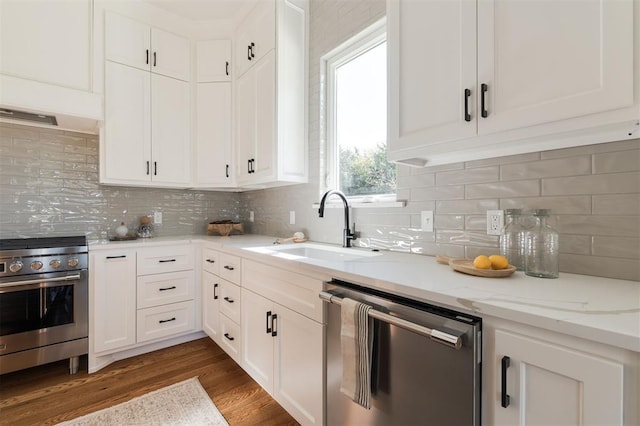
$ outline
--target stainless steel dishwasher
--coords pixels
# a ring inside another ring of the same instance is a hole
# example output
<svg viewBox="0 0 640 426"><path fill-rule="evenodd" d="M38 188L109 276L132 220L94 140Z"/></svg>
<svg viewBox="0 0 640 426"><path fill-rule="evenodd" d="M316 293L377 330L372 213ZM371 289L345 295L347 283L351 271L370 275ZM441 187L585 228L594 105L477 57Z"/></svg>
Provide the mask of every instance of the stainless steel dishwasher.
<svg viewBox="0 0 640 426"><path fill-rule="evenodd" d="M340 425L479 425L481 421L481 338L482 322L481 318L396 296L342 281L335 280L326 283L319 297L328 303L328 315L326 357L327 403L326 424L331 426ZM373 334L371 380L371 409L367 410L340 392L342 372L341 339L341 302L345 297L370 305L369 316L373 318Z"/></svg>

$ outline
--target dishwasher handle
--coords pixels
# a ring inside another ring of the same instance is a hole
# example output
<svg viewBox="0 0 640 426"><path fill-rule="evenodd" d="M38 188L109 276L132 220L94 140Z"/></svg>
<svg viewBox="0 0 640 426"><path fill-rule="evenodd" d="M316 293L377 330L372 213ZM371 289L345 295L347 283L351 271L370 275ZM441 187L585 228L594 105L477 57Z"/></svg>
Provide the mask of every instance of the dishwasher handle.
<svg viewBox="0 0 640 426"><path fill-rule="evenodd" d="M404 319L387 314L374 309L370 309L368 315L373 318L377 319L432 339L434 341L458 350L462 347L462 340L460 336L456 336L439 330L433 329L408 321ZM319 298L327 302L339 305L342 303L342 298L326 291L319 292Z"/></svg>

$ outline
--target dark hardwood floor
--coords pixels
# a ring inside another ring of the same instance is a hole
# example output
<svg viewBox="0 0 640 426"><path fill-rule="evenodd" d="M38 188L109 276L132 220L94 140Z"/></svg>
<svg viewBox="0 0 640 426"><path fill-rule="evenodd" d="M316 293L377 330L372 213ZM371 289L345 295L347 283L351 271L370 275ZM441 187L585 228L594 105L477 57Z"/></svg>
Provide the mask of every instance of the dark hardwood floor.
<svg viewBox="0 0 640 426"><path fill-rule="evenodd" d="M75 375L68 375L68 361L62 361L0 376L0 425L36 425L53 424L121 403L154 390L197 376L200 382L230 425L297 425L296 421L255 382L220 348L207 337L195 341L116 362L93 374L87 374L87 357L81 357L80 372Z"/></svg>

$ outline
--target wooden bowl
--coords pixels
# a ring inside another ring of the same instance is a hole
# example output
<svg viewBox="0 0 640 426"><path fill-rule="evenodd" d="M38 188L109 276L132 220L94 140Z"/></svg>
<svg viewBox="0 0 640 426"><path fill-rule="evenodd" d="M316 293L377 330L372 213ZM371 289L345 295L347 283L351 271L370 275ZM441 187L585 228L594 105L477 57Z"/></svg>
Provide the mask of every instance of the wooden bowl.
<svg viewBox="0 0 640 426"><path fill-rule="evenodd" d="M243 224L235 222L212 222L207 225L207 235L215 235L228 236L233 233L243 234Z"/></svg>

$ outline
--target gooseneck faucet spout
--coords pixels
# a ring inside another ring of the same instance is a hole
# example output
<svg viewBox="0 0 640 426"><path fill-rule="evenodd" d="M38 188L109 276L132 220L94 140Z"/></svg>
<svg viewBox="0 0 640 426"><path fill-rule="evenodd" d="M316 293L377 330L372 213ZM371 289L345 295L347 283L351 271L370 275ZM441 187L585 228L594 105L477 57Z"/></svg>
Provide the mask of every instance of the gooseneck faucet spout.
<svg viewBox="0 0 640 426"><path fill-rule="evenodd" d="M345 195L341 191L337 190L328 190L323 196L321 200L318 212L320 218L324 217L325 201L332 195L336 195L340 197L343 203L344 207L344 219L343 242L343 247L351 247L351 241L356 240L355 227L354 223L354 231L352 232L349 227L349 209L348 202Z"/></svg>

